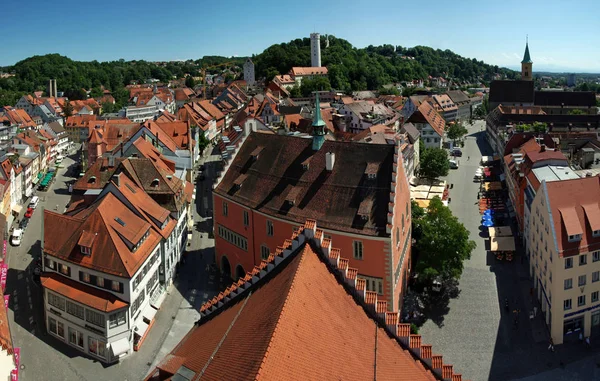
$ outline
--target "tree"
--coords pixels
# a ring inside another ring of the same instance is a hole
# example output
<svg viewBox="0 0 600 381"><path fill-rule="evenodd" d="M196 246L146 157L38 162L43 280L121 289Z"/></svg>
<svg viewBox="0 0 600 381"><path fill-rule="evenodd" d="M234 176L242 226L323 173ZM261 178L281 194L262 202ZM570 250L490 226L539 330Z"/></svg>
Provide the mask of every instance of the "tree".
<svg viewBox="0 0 600 381"><path fill-rule="evenodd" d="M327 91L331 89L330 83L327 77L316 77L312 79L303 79L300 88L303 97L307 97L311 96L313 92L318 91Z"/></svg>
<svg viewBox="0 0 600 381"><path fill-rule="evenodd" d="M102 112L105 113L113 113L118 111L118 109L115 104L114 104L110 102L106 102L102 103Z"/></svg>
<svg viewBox="0 0 600 381"><path fill-rule="evenodd" d="M99 87L95 87L91 89L90 95L93 99L94 98L102 97L103 93L101 89Z"/></svg>
<svg viewBox="0 0 600 381"><path fill-rule="evenodd" d="M468 131L461 123L455 123L450 125L450 126L447 130L447 134L448 138L455 142L460 139L469 132Z"/></svg>
<svg viewBox="0 0 600 381"><path fill-rule="evenodd" d="M397 87L396 87L393 86L388 88L382 87L378 90L379 95L400 95L400 92Z"/></svg>
<svg viewBox="0 0 600 381"><path fill-rule="evenodd" d="M444 280L453 279L458 279L462 273L464 266L463 262L470 258L472 252L476 247L476 243L469 239L469 232L442 202L439 197L434 197L430 202L425 214L416 218L415 224L419 227L421 234L415 245L420 256L416 266L417 271L427 279L432 279L439 276ZM415 216L411 217L415 222Z"/></svg>
<svg viewBox="0 0 600 381"><path fill-rule="evenodd" d="M71 101L67 100L63 109L63 111L65 118L67 118L73 115L73 107L70 102Z"/></svg>
<svg viewBox="0 0 600 381"><path fill-rule="evenodd" d="M205 137L204 133L200 133L199 136L198 140L198 144L200 152L200 154L202 154L204 150L210 143L210 142L206 136Z"/></svg>
<svg viewBox="0 0 600 381"><path fill-rule="evenodd" d="M185 81L185 85L189 88L193 89L195 86L195 81L193 77L191 76L187 76Z"/></svg>
<svg viewBox="0 0 600 381"><path fill-rule="evenodd" d="M475 116L482 118L485 118L490 111L489 108L489 102L487 97L484 97L481 104L475 111Z"/></svg>
<svg viewBox="0 0 600 381"><path fill-rule="evenodd" d="M300 89L301 88L296 85L290 89L290 97L293 98L300 98L302 97L302 93Z"/></svg>
<svg viewBox="0 0 600 381"><path fill-rule="evenodd" d="M449 163L446 151L439 148L425 148L420 156L420 169L419 167L420 176L423 177L432 179L447 175L449 171Z"/></svg>
<svg viewBox="0 0 600 381"><path fill-rule="evenodd" d="M568 112L569 115L582 115L586 113L584 112L580 109L573 109Z"/></svg>

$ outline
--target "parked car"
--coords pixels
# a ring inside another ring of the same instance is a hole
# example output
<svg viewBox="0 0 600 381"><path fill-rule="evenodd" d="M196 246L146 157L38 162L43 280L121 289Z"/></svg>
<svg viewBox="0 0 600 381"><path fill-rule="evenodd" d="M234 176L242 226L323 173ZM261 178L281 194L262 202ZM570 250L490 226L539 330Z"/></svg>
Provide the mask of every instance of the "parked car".
<svg viewBox="0 0 600 381"><path fill-rule="evenodd" d="M449 160L449 163L450 169L458 169L458 163L454 160Z"/></svg>
<svg viewBox="0 0 600 381"><path fill-rule="evenodd" d="M11 242L13 244L11 245L18 246L20 245L22 240L23 232L21 229L15 229L12 234L11 238Z"/></svg>
<svg viewBox="0 0 600 381"><path fill-rule="evenodd" d="M458 148L453 148L451 151L451 155L457 157L462 157L462 151Z"/></svg>
<svg viewBox="0 0 600 381"><path fill-rule="evenodd" d="M26 218L31 218L33 214L34 210L33 208L29 207L26 212L24 216Z"/></svg>
<svg viewBox="0 0 600 381"><path fill-rule="evenodd" d="M19 224L19 229L25 231L28 225L29 221L29 219L25 218L21 220Z"/></svg>
<svg viewBox="0 0 600 381"><path fill-rule="evenodd" d="M35 209L37 206L39 202L39 197L37 196L33 196L28 206L28 208L30 208Z"/></svg>

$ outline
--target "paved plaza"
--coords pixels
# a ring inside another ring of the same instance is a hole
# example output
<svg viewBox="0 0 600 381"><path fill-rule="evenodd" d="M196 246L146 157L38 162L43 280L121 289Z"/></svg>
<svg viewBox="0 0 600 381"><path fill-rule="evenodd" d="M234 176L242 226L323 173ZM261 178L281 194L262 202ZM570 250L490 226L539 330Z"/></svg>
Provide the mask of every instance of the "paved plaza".
<svg viewBox="0 0 600 381"><path fill-rule="evenodd" d="M450 171L446 179L453 187L450 191L450 209L471 233L470 237L477 242L477 248L473 251L471 259L467 261L459 284L460 293L457 298L450 299L447 308L440 306L439 311L433 313L420 330L424 342L433 345L434 352L443 354L445 363L453 364L455 371L462 373L463 378L475 381L499 380L600 380L600 355L597 351L600 343L592 343L593 349L589 350L579 343L566 344L558 347L554 353L547 351L548 335L540 316L530 321L528 313L534 305L529 295L530 282L526 268L527 263L521 263L520 255L511 263L498 261L488 254L480 229L480 218L477 195L479 184L473 181L473 176L479 164L480 156L492 154L484 138L484 122L476 121L474 125L468 125L469 133L466 139L462 157L458 158L459 169ZM503 301L509 299L510 309L518 308L522 311L520 315L518 329L514 329L512 315L504 310Z"/></svg>

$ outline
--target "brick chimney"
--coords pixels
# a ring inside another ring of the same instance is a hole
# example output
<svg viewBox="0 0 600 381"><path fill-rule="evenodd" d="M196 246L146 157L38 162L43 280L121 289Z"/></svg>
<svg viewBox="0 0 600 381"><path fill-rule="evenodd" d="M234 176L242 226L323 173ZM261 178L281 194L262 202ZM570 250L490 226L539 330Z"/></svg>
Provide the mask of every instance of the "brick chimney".
<svg viewBox="0 0 600 381"><path fill-rule="evenodd" d="M540 146L540 152L545 152L546 148L545 144L542 143Z"/></svg>

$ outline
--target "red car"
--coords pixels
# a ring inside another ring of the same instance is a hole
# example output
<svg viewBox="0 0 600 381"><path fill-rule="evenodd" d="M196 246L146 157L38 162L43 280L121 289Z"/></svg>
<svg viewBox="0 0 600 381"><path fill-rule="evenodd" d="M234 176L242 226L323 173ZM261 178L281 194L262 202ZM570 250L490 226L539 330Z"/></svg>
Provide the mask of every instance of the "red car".
<svg viewBox="0 0 600 381"><path fill-rule="evenodd" d="M31 218L34 211L34 209L32 208L28 208L25 214L25 218Z"/></svg>

